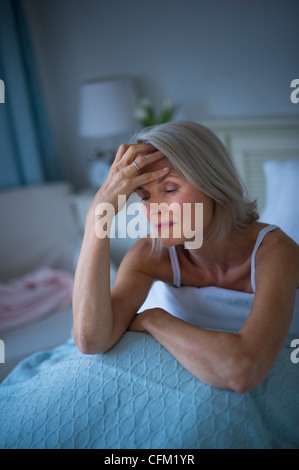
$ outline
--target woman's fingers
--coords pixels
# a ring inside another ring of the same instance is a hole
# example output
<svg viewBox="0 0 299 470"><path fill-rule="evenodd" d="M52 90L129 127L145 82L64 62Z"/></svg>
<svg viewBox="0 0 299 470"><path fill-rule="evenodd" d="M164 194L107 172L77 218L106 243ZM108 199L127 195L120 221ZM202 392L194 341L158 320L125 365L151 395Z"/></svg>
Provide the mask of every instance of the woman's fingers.
<svg viewBox="0 0 299 470"><path fill-rule="evenodd" d="M134 191L137 186L150 182L162 177L169 171L169 166L158 170L147 172L146 171L139 174L138 167L141 171L148 165L165 158L164 154L151 145L145 144L137 144L129 147L125 152L119 162L119 166L131 181L130 186ZM137 166L133 165L134 161Z"/></svg>
<svg viewBox="0 0 299 470"><path fill-rule="evenodd" d="M121 160L121 159L127 150L129 149L130 145L129 145L124 144L120 145L118 149L113 163L116 163Z"/></svg>
<svg viewBox="0 0 299 470"><path fill-rule="evenodd" d="M148 183L162 177L169 171L169 167L160 169L155 171L145 171L139 174L138 168L141 170L149 164L166 157L153 146L145 144L137 144L135 145L121 145L118 150L117 154L106 179L97 193L97 202L112 203L116 209L118 202L118 195L123 194L128 198L136 189L140 185ZM131 163L136 159L137 168Z"/></svg>
<svg viewBox="0 0 299 470"><path fill-rule="evenodd" d="M137 154L140 153L144 152L150 153L152 150L152 152L157 149L151 145L145 144L133 144L129 145L125 144L123 144L119 146L119 147L114 160L114 163L118 163L121 161L126 164L128 164L132 161L133 161Z"/></svg>
<svg viewBox="0 0 299 470"><path fill-rule="evenodd" d="M153 146L149 144L133 144L135 145L131 145L124 156L124 163L128 164L128 165L132 163L139 155L149 155L155 152L157 152L157 149Z"/></svg>
<svg viewBox="0 0 299 470"><path fill-rule="evenodd" d="M164 167L164 168L157 170L149 172L144 173L141 175L136 176L134 179L134 183L135 187L134 189L138 186L154 181L157 179L162 177L167 174L167 172L171 169L168 167Z"/></svg>
<svg viewBox="0 0 299 470"><path fill-rule="evenodd" d="M135 159L138 155L149 155L155 152L157 152L157 149L151 145L147 144L135 144L128 146L124 145L120 146L115 160L120 163L126 166L130 165Z"/></svg>
<svg viewBox="0 0 299 470"><path fill-rule="evenodd" d="M160 151L158 150L155 151L149 154L140 154L131 162L131 166L133 162L134 161L140 169L141 170L145 168L148 165L160 160L166 156Z"/></svg>
<svg viewBox="0 0 299 470"><path fill-rule="evenodd" d="M113 167L117 166L119 170L127 172L130 171L131 176L139 175L138 168L141 170L148 165L157 161L165 157L165 156L161 151L157 150L154 146L147 144L140 144L126 145L124 144L119 147L113 165ZM133 165L132 162L135 162L137 166Z"/></svg>

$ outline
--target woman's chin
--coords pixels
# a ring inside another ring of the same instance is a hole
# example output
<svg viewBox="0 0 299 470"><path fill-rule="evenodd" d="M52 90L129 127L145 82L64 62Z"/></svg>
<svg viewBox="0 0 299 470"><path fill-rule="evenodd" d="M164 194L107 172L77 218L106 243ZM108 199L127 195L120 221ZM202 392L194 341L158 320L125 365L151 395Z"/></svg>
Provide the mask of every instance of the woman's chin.
<svg viewBox="0 0 299 470"><path fill-rule="evenodd" d="M166 247L174 246L184 244L185 240L186 241L184 236L179 232L177 226L174 230L172 227L166 227L168 228L164 228L157 230L156 228L152 230L152 235L153 233L154 238L158 238L163 246Z"/></svg>
<svg viewBox="0 0 299 470"><path fill-rule="evenodd" d="M166 237L162 237L160 236L158 237L161 243L164 247L168 247L173 246L180 245L184 243L184 240L178 239L180 238Z"/></svg>

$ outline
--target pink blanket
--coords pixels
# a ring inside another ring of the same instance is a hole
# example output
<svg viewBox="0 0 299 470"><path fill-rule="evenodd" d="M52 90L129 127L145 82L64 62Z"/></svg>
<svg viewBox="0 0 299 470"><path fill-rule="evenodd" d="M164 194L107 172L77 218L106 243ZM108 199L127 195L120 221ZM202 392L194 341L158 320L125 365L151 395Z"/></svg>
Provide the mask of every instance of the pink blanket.
<svg viewBox="0 0 299 470"><path fill-rule="evenodd" d="M6 283L0 283L0 331L3 332L40 318L53 311L63 307L71 305L73 285L73 277L70 273L46 267L28 274L20 278L14 279Z"/></svg>

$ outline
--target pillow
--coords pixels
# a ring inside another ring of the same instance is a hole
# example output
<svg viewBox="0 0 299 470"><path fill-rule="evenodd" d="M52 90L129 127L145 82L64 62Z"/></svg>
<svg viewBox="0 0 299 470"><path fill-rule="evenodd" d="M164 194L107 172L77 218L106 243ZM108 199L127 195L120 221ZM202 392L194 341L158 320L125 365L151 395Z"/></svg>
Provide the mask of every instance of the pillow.
<svg viewBox="0 0 299 470"><path fill-rule="evenodd" d="M29 272L45 266L62 269L73 272L80 248L81 238L71 209L69 197L71 193L71 186L66 182L57 182L0 191L0 217L1 221L0 242L0 282L5 282L13 278L19 277Z"/></svg>
<svg viewBox="0 0 299 470"><path fill-rule="evenodd" d="M299 206L298 202L299 198L299 158L285 161L266 161L263 166L264 168L266 188L266 198L265 207L260 216L260 221L266 223L279 225L278 226L299 244Z"/></svg>

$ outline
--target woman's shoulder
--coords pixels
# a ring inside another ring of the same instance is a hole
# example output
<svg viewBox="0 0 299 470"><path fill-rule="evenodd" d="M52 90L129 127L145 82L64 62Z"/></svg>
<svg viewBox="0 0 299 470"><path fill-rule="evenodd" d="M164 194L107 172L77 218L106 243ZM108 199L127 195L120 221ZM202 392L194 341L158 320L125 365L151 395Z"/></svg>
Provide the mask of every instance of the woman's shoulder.
<svg viewBox="0 0 299 470"><path fill-rule="evenodd" d="M165 282L172 282L172 271L169 256L168 248L161 246L161 250L157 251L153 250L153 239L148 236L139 239L133 244L126 256L134 263L134 266L148 274L156 280L162 280Z"/></svg>
<svg viewBox="0 0 299 470"><path fill-rule="evenodd" d="M137 240L131 247L129 251L131 253L135 255L139 254L143 254L145 258L149 260L149 259L153 258L152 241L153 239L149 236L151 235L147 235ZM163 250L161 254L165 254L165 250Z"/></svg>
<svg viewBox="0 0 299 470"><path fill-rule="evenodd" d="M256 256L256 264L257 270L260 265L266 272L267 267L271 272L271 269L279 269L282 274L286 270L289 272L293 272L294 277L298 277L298 285L299 283L299 247L297 243L282 230L279 227L274 230L269 231L263 240L263 242L257 251ZM261 228L269 226L269 224L260 224Z"/></svg>
<svg viewBox="0 0 299 470"><path fill-rule="evenodd" d="M268 232L266 237L264 238L263 243L264 247L267 247L267 251L274 250L289 251L295 253L293 254L299 253L299 248L298 244L279 227L274 227ZM260 223L255 224L259 231L270 226L270 224L258 222Z"/></svg>

